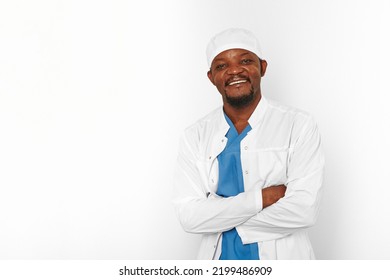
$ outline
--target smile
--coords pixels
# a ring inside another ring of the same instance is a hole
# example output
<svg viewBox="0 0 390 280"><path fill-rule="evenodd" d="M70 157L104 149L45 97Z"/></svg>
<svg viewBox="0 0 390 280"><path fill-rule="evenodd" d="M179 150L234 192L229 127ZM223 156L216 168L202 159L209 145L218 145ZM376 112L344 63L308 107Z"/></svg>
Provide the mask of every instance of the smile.
<svg viewBox="0 0 390 280"><path fill-rule="evenodd" d="M236 80L238 81L233 81L227 84L229 86L230 86L243 83L247 82L247 80Z"/></svg>

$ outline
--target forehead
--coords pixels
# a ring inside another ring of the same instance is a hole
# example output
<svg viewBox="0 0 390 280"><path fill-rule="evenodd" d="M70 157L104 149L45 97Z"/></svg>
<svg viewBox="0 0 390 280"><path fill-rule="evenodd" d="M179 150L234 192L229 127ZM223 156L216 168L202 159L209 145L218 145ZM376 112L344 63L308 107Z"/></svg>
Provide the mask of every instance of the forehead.
<svg viewBox="0 0 390 280"><path fill-rule="evenodd" d="M238 49L232 49L226 50L220 53L213 59L213 63L217 61L230 59L239 58L243 56L250 56L257 57L257 55L250 51L245 49L240 49L236 48Z"/></svg>

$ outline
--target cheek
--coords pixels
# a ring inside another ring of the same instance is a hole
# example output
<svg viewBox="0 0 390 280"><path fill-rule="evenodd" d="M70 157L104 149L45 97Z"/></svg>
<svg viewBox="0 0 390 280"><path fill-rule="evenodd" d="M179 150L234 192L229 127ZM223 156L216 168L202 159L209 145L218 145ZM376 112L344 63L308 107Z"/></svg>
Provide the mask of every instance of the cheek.
<svg viewBox="0 0 390 280"><path fill-rule="evenodd" d="M219 93L221 93L221 94L225 92L225 90L224 86L220 84L217 84L215 85Z"/></svg>
<svg viewBox="0 0 390 280"><path fill-rule="evenodd" d="M219 80L214 83L216 84L214 84L217 89L221 94L225 92L225 86L223 81L221 80Z"/></svg>
<svg viewBox="0 0 390 280"><path fill-rule="evenodd" d="M258 71L254 72L253 72L251 76L252 81L256 82L260 81L261 77L261 73Z"/></svg>
<svg viewBox="0 0 390 280"><path fill-rule="evenodd" d="M224 79L220 76L222 75L215 75L214 78L214 84L216 87L220 87L224 85Z"/></svg>
<svg viewBox="0 0 390 280"><path fill-rule="evenodd" d="M253 76L254 81L258 82L259 80L260 82L261 76L262 75L257 75Z"/></svg>

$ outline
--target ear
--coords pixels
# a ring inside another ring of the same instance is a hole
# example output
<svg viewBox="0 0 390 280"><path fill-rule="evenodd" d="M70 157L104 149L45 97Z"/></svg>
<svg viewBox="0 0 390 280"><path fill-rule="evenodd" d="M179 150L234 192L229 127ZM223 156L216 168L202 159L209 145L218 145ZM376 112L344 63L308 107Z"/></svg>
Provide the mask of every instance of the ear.
<svg viewBox="0 0 390 280"><path fill-rule="evenodd" d="M265 60L260 60L260 61L261 70L260 68L261 76L262 78L265 74L267 67L267 61Z"/></svg>
<svg viewBox="0 0 390 280"><path fill-rule="evenodd" d="M213 85L215 85L214 80L210 69L207 73L207 75L210 81Z"/></svg>

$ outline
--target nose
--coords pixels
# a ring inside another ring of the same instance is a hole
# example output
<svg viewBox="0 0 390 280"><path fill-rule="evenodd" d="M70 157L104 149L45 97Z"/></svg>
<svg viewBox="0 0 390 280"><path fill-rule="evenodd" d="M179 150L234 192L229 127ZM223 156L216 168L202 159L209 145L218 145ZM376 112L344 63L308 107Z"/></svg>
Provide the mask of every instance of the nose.
<svg viewBox="0 0 390 280"><path fill-rule="evenodd" d="M241 65L235 64L231 65L230 65L227 70L227 74L234 75L236 75L242 72L243 72L243 67L242 69Z"/></svg>

